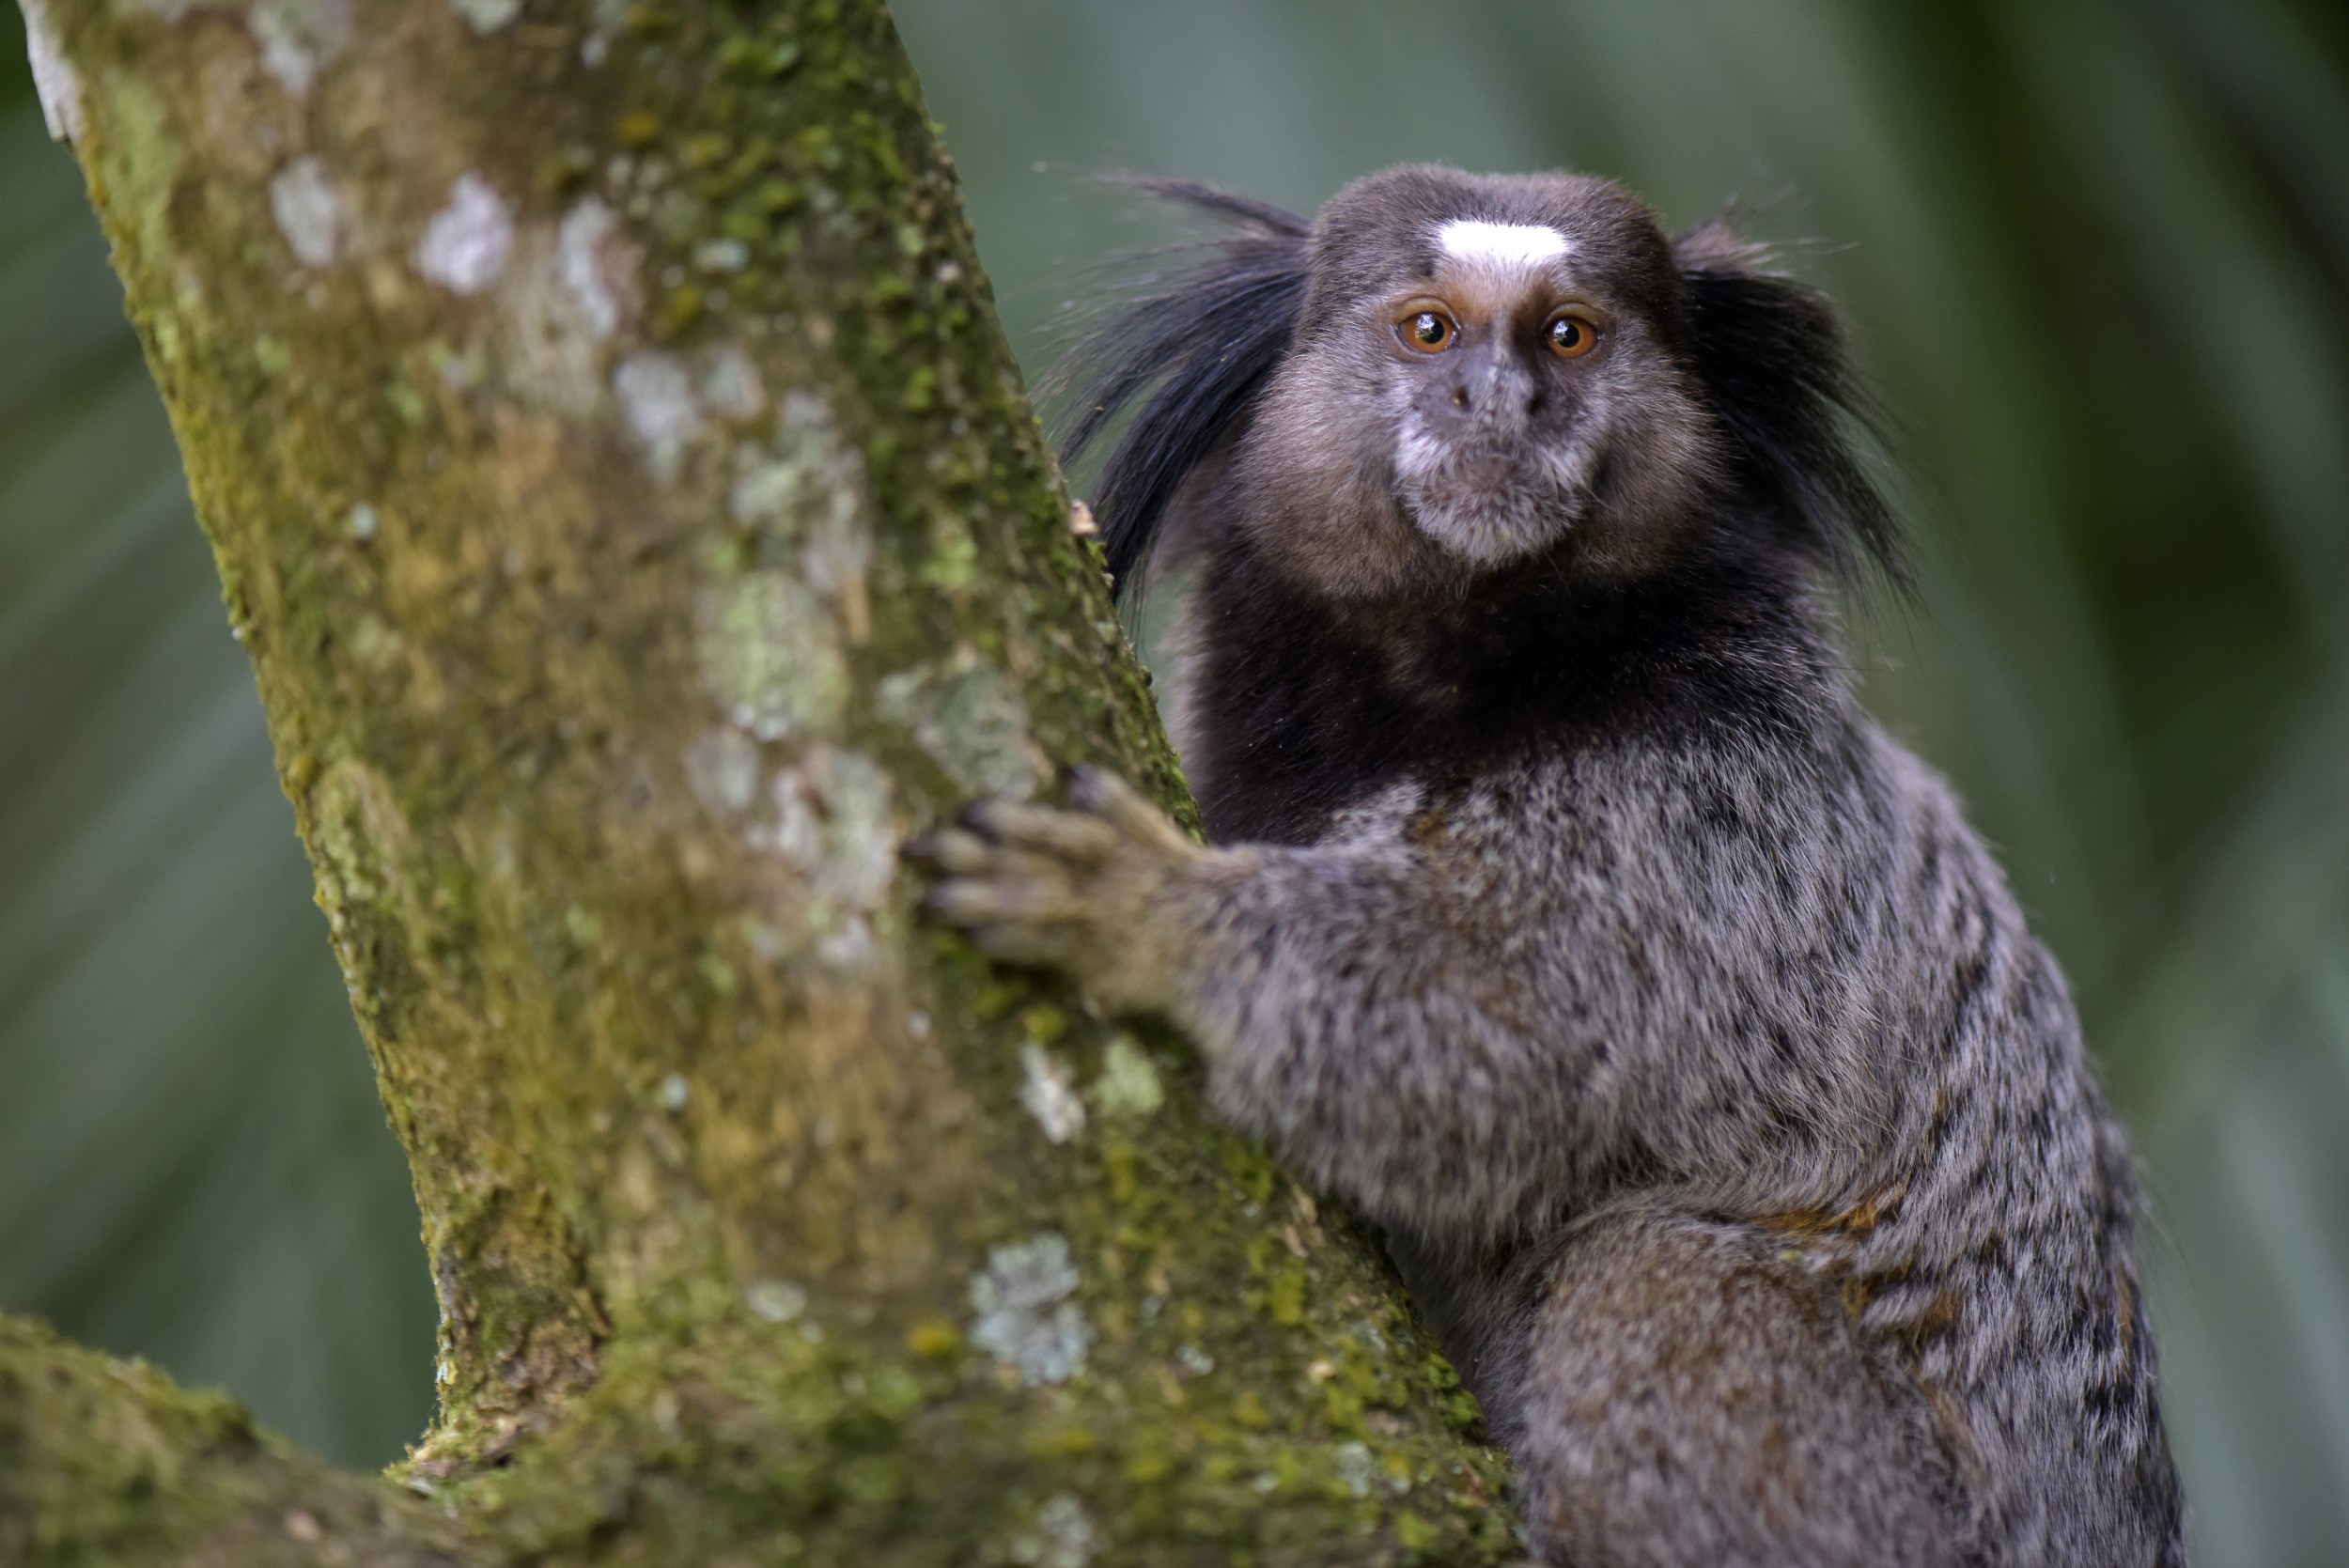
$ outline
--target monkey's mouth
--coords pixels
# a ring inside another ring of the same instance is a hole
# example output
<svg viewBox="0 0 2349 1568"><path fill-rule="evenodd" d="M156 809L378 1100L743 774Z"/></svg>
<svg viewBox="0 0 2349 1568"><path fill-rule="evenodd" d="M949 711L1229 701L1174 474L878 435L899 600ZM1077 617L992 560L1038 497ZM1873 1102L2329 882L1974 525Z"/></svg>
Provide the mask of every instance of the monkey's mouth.
<svg viewBox="0 0 2349 1568"><path fill-rule="evenodd" d="M1499 566L1546 549L1572 528L1585 507L1588 491L1588 466L1571 448L1556 453L1477 443L1443 444L1406 439L1396 465L1399 492L1419 530L1439 545L1478 567Z"/></svg>
<svg viewBox="0 0 2349 1568"><path fill-rule="evenodd" d="M1479 443L1456 443L1426 477L1430 483L1455 494L1501 496L1521 489L1537 475L1537 468L1521 449Z"/></svg>

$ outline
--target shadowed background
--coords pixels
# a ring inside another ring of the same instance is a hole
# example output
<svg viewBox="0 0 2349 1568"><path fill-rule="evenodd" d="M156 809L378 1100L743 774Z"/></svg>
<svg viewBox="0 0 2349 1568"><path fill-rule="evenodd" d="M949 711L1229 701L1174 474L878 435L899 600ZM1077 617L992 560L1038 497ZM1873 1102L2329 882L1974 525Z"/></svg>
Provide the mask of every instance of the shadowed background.
<svg viewBox="0 0 2349 1568"><path fill-rule="evenodd" d="M1346 179L1408 158L1501 171L1566 165L1624 179L1683 226L1739 196L1803 273L1838 292L1903 431L1926 609L1862 613L1859 656L1872 706L1960 785L2075 983L2096 1048L2147 1163L2155 1207L2143 1247L2165 1357L2165 1395L2204 1568L2336 1563L2349 1536L2349 19L2316 0L1983 0L1893 8L1849 0L1566 4L1552 0L898 0L894 7L957 162L1008 328L1033 377L1050 359L1051 319L1102 256L1174 232L1087 174L1126 168L1198 177L1310 211ZM0 1303L196 1382L225 1382L279 1428L355 1465L393 1458L429 1416L432 1304L402 1163L382 1120L271 765L257 701L70 159L43 138L10 7L0 79Z"/></svg>

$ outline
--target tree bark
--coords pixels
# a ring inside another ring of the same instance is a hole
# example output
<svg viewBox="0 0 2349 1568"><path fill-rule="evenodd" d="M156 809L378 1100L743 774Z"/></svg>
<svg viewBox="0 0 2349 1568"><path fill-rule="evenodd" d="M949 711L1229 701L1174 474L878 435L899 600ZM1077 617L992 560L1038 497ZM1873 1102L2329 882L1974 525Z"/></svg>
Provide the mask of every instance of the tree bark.
<svg viewBox="0 0 2349 1568"><path fill-rule="evenodd" d="M910 70L878 1L25 0L46 108L79 153L182 448L393 1126L410 1156L442 1307L439 1421L389 1483L338 1476L257 1434L231 1407L12 1325L0 1334L0 1543L60 1560L1055 1563L1481 1561L1514 1549L1472 1406L1358 1233L1205 1115L1180 1043L1093 1018L1056 982L1002 970L916 924L899 845L973 793L1050 791L1054 764L1098 760L1186 809L1173 759L1027 403Z"/></svg>

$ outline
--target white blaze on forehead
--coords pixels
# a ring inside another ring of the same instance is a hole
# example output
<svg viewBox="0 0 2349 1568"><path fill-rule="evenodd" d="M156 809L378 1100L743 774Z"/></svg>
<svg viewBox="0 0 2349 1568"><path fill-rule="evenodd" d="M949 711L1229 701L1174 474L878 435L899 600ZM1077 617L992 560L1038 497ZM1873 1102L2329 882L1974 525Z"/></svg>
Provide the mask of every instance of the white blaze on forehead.
<svg viewBox="0 0 2349 1568"><path fill-rule="evenodd" d="M1438 230L1438 244L1446 255L1463 261L1519 269L1532 269L1563 257L1571 248L1565 237L1551 226L1460 219L1448 222Z"/></svg>

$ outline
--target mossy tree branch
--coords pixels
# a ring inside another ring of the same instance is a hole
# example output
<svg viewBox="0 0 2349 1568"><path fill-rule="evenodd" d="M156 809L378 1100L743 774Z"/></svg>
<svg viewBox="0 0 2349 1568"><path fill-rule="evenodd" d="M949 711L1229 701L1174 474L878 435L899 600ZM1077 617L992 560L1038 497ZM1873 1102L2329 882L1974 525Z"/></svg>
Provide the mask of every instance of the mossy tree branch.
<svg viewBox="0 0 2349 1568"><path fill-rule="evenodd" d="M1089 1017L1051 983L1001 972L916 924L898 846L972 793L1048 789L1055 763L1101 760L1179 801L1181 784L1023 395L912 74L877 0L614 5L610 0L27 0L52 118L74 139L185 458L394 1126L410 1155L443 1309L441 1419L396 1479L432 1505L320 1470L194 1397L15 1329L0 1343L0 1379L99 1390L8 1435L24 1466L0 1514L43 1540L99 1541L125 1493L103 1435L135 1428L160 1455L129 1561L222 1552L223 1529L286 1550L573 1561L1466 1562L1509 1554L1495 1457L1471 1440L1474 1412L1358 1235L1204 1114L1181 1050Z"/></svg>

